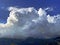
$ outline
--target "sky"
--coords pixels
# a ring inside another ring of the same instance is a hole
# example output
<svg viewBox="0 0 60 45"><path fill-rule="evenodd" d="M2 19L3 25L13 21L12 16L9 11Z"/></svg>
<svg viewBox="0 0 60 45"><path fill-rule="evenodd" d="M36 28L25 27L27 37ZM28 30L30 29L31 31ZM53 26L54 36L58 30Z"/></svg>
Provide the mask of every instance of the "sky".
<svg viewBox="0 0 60 45"><path fill-rule="evenodd" d="M21 38L19 39L23 38L24 39L28 37L39 38L51 38L56 37L60 35L60 5L59 7L60 3L60 0L49 0L51 1L47 0L0 0L0 36L1 34L0 39L1 37L12 38Z"/></svg>
<svg viewBox="0 0 60 45"><path fill-rule="evenodd" d="M38 10L40 8L48 8L46 7L54 8L54 11L48 12L48 13L52 15L57 15L55 14L60 13L60 5L59 7L60 3L60 0L0 0L0 22L5 23L6 23L6 20L9 15L8 16L9 12L9 11L6 10L6 8L12 6L21 8L24 7L33 7L37 9Z"/></svg>

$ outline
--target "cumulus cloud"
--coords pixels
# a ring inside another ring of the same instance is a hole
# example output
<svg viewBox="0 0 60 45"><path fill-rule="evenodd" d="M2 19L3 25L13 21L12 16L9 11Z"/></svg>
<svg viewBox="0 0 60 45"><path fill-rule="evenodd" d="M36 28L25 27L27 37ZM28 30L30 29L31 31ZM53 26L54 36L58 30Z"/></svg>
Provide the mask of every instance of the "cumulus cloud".
<svg viewBox="0 0 60 45"><path fill-rule="evenodd" d="M29 37L38 38L53 38L59 36L60 36L60 15L53 16L47 15L47 14L46 10L41 8L38 10L36 10L36 9L32 7L26 8L19 8L13 7L9 7L8 9L10 12L9 17L7 19L7 23L5 24L0 23L0 38L15 38L19 39L17 38L24 39L25 39Z"/></svg>

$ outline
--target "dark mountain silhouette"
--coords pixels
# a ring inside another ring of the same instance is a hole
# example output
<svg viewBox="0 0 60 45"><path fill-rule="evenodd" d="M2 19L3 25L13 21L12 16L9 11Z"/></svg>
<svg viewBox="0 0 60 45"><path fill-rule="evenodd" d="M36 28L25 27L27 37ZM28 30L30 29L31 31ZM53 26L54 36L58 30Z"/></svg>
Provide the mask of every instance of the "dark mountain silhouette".
<svg viewBox="0 0 60 45"><path fill-rule="evenodd" d="M5 38L0 38L0 45L57 45L59 43L56 43L60 41L60 37L56 37L58 38L46 39L42 39L32 38L28 38L24 40L19 39L15 39Z"/></svg>

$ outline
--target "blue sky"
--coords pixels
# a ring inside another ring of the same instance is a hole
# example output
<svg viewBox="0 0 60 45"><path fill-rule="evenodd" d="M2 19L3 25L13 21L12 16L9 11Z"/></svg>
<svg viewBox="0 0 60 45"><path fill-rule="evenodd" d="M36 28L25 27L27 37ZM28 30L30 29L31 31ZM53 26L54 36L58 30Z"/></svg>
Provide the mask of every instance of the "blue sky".
<svg viewBox="0 0 60 45"><path fill-rule="evenodd" d="M22 8L23 7L33 7L37 9L41 8L45 8L50 7L54 9L55 10L51 11L47 12L52 15L56 15L58 13L59 15L60 11L60 0L0 0L0 22L6 22L6 20L9 15L8 15L9 13L10 12L6 10L7 7L14 6Z"/></svg>

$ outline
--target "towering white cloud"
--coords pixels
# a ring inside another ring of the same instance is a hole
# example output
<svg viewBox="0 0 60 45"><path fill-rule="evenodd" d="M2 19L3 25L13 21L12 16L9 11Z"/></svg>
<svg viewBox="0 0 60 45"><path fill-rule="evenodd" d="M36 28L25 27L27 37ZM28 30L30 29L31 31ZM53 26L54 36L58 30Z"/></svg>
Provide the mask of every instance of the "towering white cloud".
<svg viewBox="0 0 60 45"><path fill-rule="evenodd" d="M21 8L9 7L8 9L10 12L9 17L7 19L7 23L5 24L0 24L0 38L17 38L24 39L29 37L38 38L51 38L55 37L60 36L60 15L53 16L47 15L47 13L44 9L40 8L38 11L32 7L26 8Z"/></svg>

